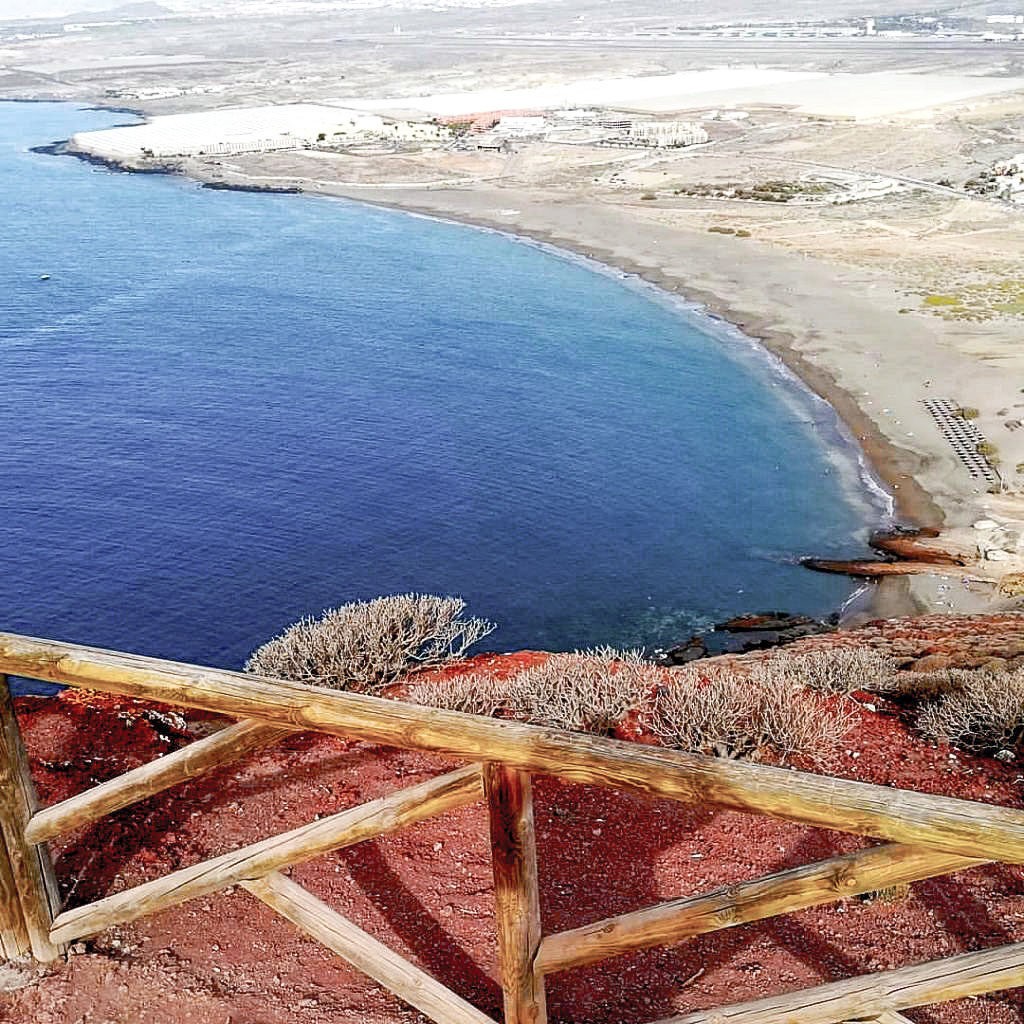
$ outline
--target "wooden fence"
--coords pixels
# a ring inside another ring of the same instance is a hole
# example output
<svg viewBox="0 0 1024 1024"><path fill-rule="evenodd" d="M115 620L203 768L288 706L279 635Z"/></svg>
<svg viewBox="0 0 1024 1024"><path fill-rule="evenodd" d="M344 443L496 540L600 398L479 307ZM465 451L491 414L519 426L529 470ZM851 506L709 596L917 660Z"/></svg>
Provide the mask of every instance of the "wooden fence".
<svg viewBox="0 0 1024 1024"><path fill-rule="evenodd" d="M545 976L571 967L991 862L1024 864L1024 811L707 757L462 714L260 677L0 633L0 951L9 958L58 959L69 942L237 884L412 1006L442 1024L486 1024L488 1017L413 964L391 951L279 872L292 865L387 833L482 799L488 805L505 1024L546 1024ZM47 841L298 731L312 731L464 759L469 766L73 909L60 908ZM533 772L688 803L703 803L883 840L868 848L692 897L674 900L556 934L542 934L531 786ZM237 724L48 808L39 809L5 676L14 675L231 716ZM901 1022L903 1009L1024 985L1024 942L673 1018L660 1024L832 1024L849 1021Z"/></svg>

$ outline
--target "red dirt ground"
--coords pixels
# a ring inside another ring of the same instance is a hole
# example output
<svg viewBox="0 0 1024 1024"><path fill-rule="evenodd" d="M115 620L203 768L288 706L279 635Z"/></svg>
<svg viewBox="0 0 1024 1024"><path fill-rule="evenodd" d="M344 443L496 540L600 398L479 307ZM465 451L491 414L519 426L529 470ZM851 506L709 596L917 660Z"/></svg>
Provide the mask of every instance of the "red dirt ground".
<svg viewBox="0 0 1024 1024"><path fill-rule="evenodd" d="M22 1024L393 1024L424 1019L238 889L161 913L78 945L67 963L40 971L0 968L0 1021ZM999 865L917 884L902 902L851 901L723 931L676 946L633 954L547 979L551 1021L631 1024L1024 939L1024 871ZM549 932L821 858L864 845L855 837L700 806L685 806L538 778L536 798L544 928ZM161 795L53 844L66 904L80 904L427 778L453 765L438 759L305 734ZM495 1018L499 1016L487 823L482 807L474 806L296 868L291 876ZM42 800L51 803L176 747L211 726L208 717L186 712L189 725L134 701L67 693L54 699L20 699L18 706ZM932 747L911 736L893 705L860 695L857 729L824 773L1016 807L1024 806L1024 768ZM854 638L894 653L906 663L938 655L957 665L1024 655L1024 616L965 620L932 619L871 625ZM1024 990L906 1012L921 1024L1020 1024L1024 1019ZM474 667L506 672L543 654L474 658ZM802 643L798 650L855 640L841 635Z"/></svg>

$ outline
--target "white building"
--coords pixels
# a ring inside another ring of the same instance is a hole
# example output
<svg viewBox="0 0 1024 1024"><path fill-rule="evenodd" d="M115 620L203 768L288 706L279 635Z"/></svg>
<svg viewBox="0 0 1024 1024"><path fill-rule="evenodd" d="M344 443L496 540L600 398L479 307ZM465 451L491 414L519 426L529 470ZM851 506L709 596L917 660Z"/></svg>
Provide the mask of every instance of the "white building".
<svg viewBox="0 0 1024 1024"><path fill-rule="evenodd" d="M996 176L996 190L994 194L998 197L1017 204L1024 204L1024 152L1009 159L998 163L992 168Z"/></svg>
<svg viewBox="0 0 1024 1024"><path fill-rule="evenodd" d="M707 131L698 124L690 122L674 121L635 122L629 130L630 138L643 143L661 147L682 147L706 143L709 139Z"/></svg>
<svg viewBox="0 0 1024 1024"><path fill-rule="evenodd" d="M589 125L596 124L598 120L598 112L592 109L580 108L562 108L551 112L551 116L557 121L573 125Z"/></svg>
<svg viewBox="0 0 1024 1024"><path fill-rule="evenodd" d="M546 118L542 116L502 116L493 130L505 136L516 136L523 137L543 134L548 126Z"/></svg>

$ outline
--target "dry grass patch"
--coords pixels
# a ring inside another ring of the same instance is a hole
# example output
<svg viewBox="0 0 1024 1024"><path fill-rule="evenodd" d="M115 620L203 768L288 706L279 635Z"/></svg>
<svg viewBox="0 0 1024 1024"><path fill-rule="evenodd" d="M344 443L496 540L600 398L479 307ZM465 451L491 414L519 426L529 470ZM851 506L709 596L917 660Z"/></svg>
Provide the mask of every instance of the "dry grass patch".
<svg viewBox="0 0 1024 1024"><path fill-rule="evenodd" d="M805 688L802 675L780 664L762 663L746 674L733 668L701 663L669 671L645 661L637 651L598 650L554 655L544 664L503 680L475 674L413 684L408 699L429 706L600 735L613 734L617 725L632 714L666 746L690 752L730 758L759 758L768 752L781 761L797 754L815 762L835 748L849 729L853 717L834 700Z"/></svg>
<svg viewBox="0 0 1024 1024"><path fill-rule="evenodd" d="M999 673L950 670L940 679L933 679L936 691L918 711L916 722L921 732L930 739L946 742L971 752L985 754L998 754L1004 751L1015 751L1024 737L1024 673L1018 671ZM946 689L938 689L943 682Z"/></svg>
<svg viewBox="0 0 1024 1024"><path fill-rule="evenodd" d="M778 659L775 670L811 689L828 694L846 695L856 691L883 692L890 688L897 671L897 663L891 658L867 647L844 647L810 652L793 658Z"/></svg>

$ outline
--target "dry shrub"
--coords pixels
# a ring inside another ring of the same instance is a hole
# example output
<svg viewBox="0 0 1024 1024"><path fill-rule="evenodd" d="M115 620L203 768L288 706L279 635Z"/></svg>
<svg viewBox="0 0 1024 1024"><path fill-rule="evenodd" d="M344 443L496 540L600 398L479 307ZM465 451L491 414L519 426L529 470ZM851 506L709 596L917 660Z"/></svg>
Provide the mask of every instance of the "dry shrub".
<svg viewBox="0 0 1024 1024"><path fill-rule="evenodd" d="M465 675L437 682L427 681L412 686L409 699L420 704L487 716L500 715L517 721L605 735L630 712L642 711L645 725L666 745L686 751L735 758L752 758L769 749L782 759L797 754L816 761L836 746L850 727L851 716L820 695L807 691L793 674L764 663L745 676L714 666L691 666L673 672L667 685L664 670L642 660L638 653L602 649L579 653L554 655L544 664L503 680L477 675Z"/></svg>
<svg viewBox="0 0 1024 1024"><path fill-rule="evenodd" d="M373 693L417 667L435 666L462 657L468 648L493 631L494 624L478 618L464 618L465 602L459 598L417 594L405 594L378 598L367 602L354 602L324 612L319 619L305 618L292 625L281 634L256 650L247 661L245 671L338 689Z"/></svg>
<svg viewBox="0 0 1024 1024"><path fill-rule="evenodd" d="M917 715L917 726L924 735L934 740L946 742L972 752L990 754L1016 748L1024 737L1024 673L1017 671L995 674L984 671L954 671L947 673L950 678L955 676L956 684L924 704Z"/></svg>
<svg viewBox="0 0 1024 1024"><path fill-rule="evenodd" d="M973 682L981 675L990 676L990 673L956 668L947 668L924 672L909 671L898 673L886 691L887 695L913 702L929 702L937 700L947 694L961 691Z"/></svg>
<svg viewBox="0 0 1024 1024"><path fill-rule="evenodd" d="M739 675L726 668L692 668L676 673L672 684L658 690L651 711L650 727L663 742L678 749L730 758L755 758L768 749L784 760L795 754L817 762L835 748L851 726L851 715L819 695L806 690L797 676L782 662L764 662L746 675Z"/></svg>
<svg viewBox="0 0 1024 1024"><path fill-rule="evenodd" d="M482 715L501 715L521 722L605 735L631 711L638 710L663 679L663 671L642 659L639 652L602 648L581 652L552 655L544 664L524 670L508 679L498 680L485 676L468 675L437 682L414 684L409 695L412 701L429 706Z"/></svg>
<svg viewBox="0 0 1024 1024"><path fill-rule="evenodd" d="M869 648L857 647L841 647L811 652L791 659L778 659L778 669L793 677L798 682L814 690L830 694L846 695L858 690L886 693L898 669L893 659Z"/></svg>
<svg viewBox="0 0 1024 1024"><path fill-rule="evenodd" d="M998 588L1001 595L1008 597L1024 597L1024 573L1011 573L1002 577ZM1016 468L1018 473L1024 473L1024 463L1020 463Z"/></svg>

